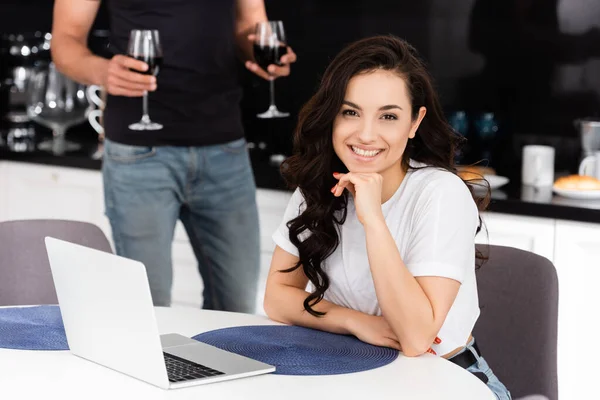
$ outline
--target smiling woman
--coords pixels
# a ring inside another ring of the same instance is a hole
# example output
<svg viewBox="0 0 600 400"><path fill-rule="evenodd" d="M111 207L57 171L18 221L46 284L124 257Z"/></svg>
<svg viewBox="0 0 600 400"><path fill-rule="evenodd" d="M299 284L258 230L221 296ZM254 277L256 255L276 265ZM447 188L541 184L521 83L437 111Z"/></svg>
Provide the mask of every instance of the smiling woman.
<svg viewBox="0 0 600 400"><path fill-rule="evenodd" d="M273 236L276 245L266 288L264 309L270 317L281 322L355 336L368 343L398 349L408 356L417 356L427 352L440 355L476 374L502 399L510 399L510 394L480 356L471 334L479 314L475 270L475 236L480 226L477 203L484 206L485 199L475 199L472 188L457 175L454 160L455 151L461 140L447 124L429 74L414 48L404 41L393 36L379 36L358 41L342 51L326 70L318 90L301 111L295 135L295 153L282 164L283 175L296 190L289 204L281 224Z"/></svg>
<svg viewBox="0 0 600 400"><path fill-rule="evenodd" d="M380 69L360 73L351 78L346 89L345 99L333 125L333 145L335 152L350 172L363 173L380 173L389 191L382 194L384 202L390 197L402 180L403 170L401 164L408 140L414 138L417 130L426 113L426 107L420 105L415 119L411 114L410 98L405 84L396 71Z"/></svg>
<svg viewBox="0 0 600 400"><path fill-rule="evenodd" d="M301 192L305 210L289 223L289 235L292 242L298 241L300 257L298 265L302 265L315 289L306 299L305 308L311 313L313 300L322 299L328 287L328 278L322 271L321 264L337 248L339 240L337 229L345 220L348 200L354 200L347 191L343 196L334 172L380 175L383 181L381 199L384 203L397 191L407 172L428 167L436 167L455 176L454 154L463 139L454 133L446 122L429 74L415 49L406 42L391 36L383 36L361 40L345 48L327 68L317 92L301 110L294 140L295 153L282 164L282 171L289 184ZM308 229L315 238L306 241L296 239ZM305 248L311 259L302 260ZM424 166L410 165L411 160Z"/></svg>

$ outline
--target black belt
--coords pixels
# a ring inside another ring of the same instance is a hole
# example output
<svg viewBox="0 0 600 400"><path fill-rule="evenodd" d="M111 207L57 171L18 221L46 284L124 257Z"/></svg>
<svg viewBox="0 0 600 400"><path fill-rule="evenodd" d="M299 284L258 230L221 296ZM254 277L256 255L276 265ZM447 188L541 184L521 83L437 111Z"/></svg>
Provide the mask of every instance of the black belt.
<svg viewBox="0 0 600 400"><path fill-rule="evenodd" d="M477 359L473 353L469 349L465 349L465 351L454 356L448 360L453 363L465 369L471 366L477 362ZM487 384L488 380L487 376L481 372L473 372L473 374L479 378L482 382ZM481 358L481 353L476 342L474 342L472 346L476 352Z"/></svg>

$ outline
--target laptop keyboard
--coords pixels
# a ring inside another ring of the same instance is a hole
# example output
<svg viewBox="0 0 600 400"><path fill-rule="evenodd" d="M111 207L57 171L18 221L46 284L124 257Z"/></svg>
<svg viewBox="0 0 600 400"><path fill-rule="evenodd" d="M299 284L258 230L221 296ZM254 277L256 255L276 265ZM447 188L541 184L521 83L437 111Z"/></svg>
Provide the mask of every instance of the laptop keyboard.
<svg viewBox="0 0 600 400"><path fill-rule="evenodd" d="M223 372L215 370L200 364L195 363L173 355L167 353L163 353L167 369L168 377L170 382L176 382L200 379L224 374Z"/></svg>

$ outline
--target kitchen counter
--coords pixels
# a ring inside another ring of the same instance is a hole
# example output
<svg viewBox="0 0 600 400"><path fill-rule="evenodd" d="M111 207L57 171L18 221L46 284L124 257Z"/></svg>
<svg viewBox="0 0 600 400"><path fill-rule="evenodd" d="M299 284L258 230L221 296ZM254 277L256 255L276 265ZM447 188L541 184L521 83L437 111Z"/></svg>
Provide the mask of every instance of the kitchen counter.
<svg viewBox="0 0 600 400"><path fill-rule="evenodd" d="M596 223L600 223L600 200L576 200L554 195L549 188L535 191L527 187L523 187L517 182L511 182L505 186L492 191L492 199L487 211L509 214ZM93 146L85 146L83 150L60 157L41 152L29 153L12 153L0 148L0 160L6 160L22 162L97 170L101 170L101 160L94 160L91 156ZM276 166L270 164L268 155L257 149L250 151L252 164L258 188L281 190L287 190Z"/></svg>

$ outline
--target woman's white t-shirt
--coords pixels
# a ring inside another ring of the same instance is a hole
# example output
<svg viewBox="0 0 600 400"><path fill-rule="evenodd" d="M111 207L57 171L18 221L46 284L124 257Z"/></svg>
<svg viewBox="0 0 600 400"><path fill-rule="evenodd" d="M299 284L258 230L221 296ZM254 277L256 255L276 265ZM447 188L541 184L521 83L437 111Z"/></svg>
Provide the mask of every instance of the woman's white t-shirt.
<svg viewBox="0 0 600 400"><path fill-rule="evenodd" d="M447 171L412 161L410 165L421 169L409 169L400 186L390 199L381 205L387 226L394 238L402 259L413 276L436 276L450 278L461 283L457 296L438 334L442 342L438 345L431 345L438 355L446 354L454 349L465 345L479 315L479 308L475 272L475 248L474 239L479 221L477 208L469 190L459 177ZM346 221L340 227L340 244L331 256L326 259L322 266L331 281L324 298L332 303L373 315L381 315L368 260L364 228L357 218L352 196L349 196ZM292 255L298 256L298 249L290 242L287 222L299 215L305 208L302 194L297 189L289 202L281 224L272 237L278 246Z"/></svg>

